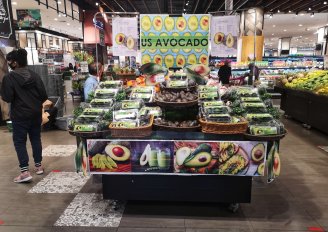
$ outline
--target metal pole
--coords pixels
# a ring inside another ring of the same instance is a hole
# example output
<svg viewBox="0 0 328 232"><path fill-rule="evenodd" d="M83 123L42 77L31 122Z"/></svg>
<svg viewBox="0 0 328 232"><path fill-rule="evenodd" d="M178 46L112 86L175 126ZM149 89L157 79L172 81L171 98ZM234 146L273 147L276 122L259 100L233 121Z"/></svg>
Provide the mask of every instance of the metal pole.
<svg viewBox="0 0 328 232"><path fill-rule="evenodd" d="M255 13L254 12L255 16L254 31L254 58L253 73L253 84L254 86L255 78L255 69L256 53L256 37L257 33L256 32L257 16L257 11L258 10L254 9Z"/></svg>

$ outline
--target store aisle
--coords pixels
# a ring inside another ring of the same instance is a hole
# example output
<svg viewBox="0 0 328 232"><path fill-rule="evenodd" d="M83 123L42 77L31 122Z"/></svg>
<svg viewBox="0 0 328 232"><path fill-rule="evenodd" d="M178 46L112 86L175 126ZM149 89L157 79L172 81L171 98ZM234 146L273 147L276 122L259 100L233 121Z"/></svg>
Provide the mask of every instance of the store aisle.
<svg viewBox="0 0 328 232"><path fill-rule="evenodd" d="M136 232L163 231L178 232L182 231L191 232L222 232L309 231L328 231L328 184L327 180L328 172L326 165L328 161L328 154L317 147L321 145L328 146L328 136L312 130L303 129L300 124L290 120L283 120L289 132L288 136L281 143L282 172L278 180L268 186L262 179L254 179L252 204L242 204L238 212L234 214L228 211L224 205L195 203L131 202L121 203L119 210L115 211L111 201L104 201L101 197L101 185L98 180L92 178L86 179L74 172L73 156L75 139L64 131L51 131L43 132L43 147L47 149L47 156L43 157L46 171L43 176L33 175L33 182L28 184L16 184L11 181L18 172L17 160L11 140L11 134L4 127L0 128L0 232L25 230L25 232L68 231L117 231L121 232L132 231Z"/></svg>

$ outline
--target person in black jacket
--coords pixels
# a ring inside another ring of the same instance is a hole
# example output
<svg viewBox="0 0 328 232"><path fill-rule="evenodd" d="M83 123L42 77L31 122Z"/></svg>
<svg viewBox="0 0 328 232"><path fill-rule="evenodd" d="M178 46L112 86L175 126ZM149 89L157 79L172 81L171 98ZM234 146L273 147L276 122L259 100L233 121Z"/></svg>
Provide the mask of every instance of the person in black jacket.
<svg viewBox="0 0 328 232"><path fill-rule="evenodd" d="M9 74L5 75L1 88L2 97L4 101L11 103L11 108L10 117L12 121L13 131L13 140L16 151L18 157L21 174L14 179L14 182L18 183L31 181L32 177L29 171L29 158L26 147L27 133L29 136L32 147L34 160L35 164L35 171L38 175L43 174L44 169L41 165L42 159L41 131L42 113L42 104L48 97L43 83L39 75L31 71L27 67L27 52L23 49L19 49L8 53L6 59L9 66L12 70Z"/></svg>
<svg viewBox="0 0 328 232"><path fill-rule="evenodd" d="M218 72L219 81L224 85L227 86L229 86L229 80L232 74L231 71L231 62L228 60L227 59L224 63L224 65L220 67L219 71Z"/></svg>

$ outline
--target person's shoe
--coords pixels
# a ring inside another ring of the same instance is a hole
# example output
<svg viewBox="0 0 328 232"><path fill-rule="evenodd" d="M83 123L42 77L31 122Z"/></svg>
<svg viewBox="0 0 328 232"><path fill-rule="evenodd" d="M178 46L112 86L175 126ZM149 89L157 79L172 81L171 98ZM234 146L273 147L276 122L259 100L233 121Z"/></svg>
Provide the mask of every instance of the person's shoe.
<svg viewBox="0 0 328 232"><path fill-rule="evenodd" d="M29 182L32 178L32 177L28 171L24 171L26 172L23 172L13 180L15 181L13 182L18 183Z"/></svg>
<svg viewBox="0 0 328 232"><path fill-rule="evenodd" d="M44 173L44 170L42 166L38 166L40 167L35 167L35 169L34 170L37 175L40 175Z"/></svg>

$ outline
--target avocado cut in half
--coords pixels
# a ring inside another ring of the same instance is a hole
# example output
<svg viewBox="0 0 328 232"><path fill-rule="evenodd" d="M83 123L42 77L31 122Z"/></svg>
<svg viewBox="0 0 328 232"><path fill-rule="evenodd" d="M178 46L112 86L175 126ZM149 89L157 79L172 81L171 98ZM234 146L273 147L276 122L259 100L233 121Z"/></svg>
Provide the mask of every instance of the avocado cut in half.
<svg viewBox="0 0 328 232"><path fill-rule="evenodd" d="M261 163L258 167L257 170L258 174L262 176L264 175L265 163Z"/></svg>
<svg viewBox="0 0 328 232"><path fill-rule="evenodd" d="M190 51L193 49L190 48L186 48L182 50L186 53L192 52ZM185 37L190 37L191 35L191 33L187 32L185 33L184 34Z"/></svg>
<svg viewBox="0 0 328 232"><path fill-rule="evenodd" d="M146 54L142 56L142 64L146 64L151 62L151 58L150 55Z"/></svg>
<svg viewBox="0 0 328 232"><path fill-rule="evenodd" d="M195 48L194 50L196 51L194 52L201 53L203 49L201 48ZM203 36L203 34L199 32L197 32L196 31L195 36Z"/></svg>
<svg viewBox="0 0 328 232"><path fill-rule="evenodd" d="M140 164L141 166L145 166L148 162L150 157L151 148L149 144L145 147L145 149L141 156L140 157Z"/></svg>
<svg viewBox="0 0 328 232"><path fill-rule="evenodd" d="M141 20L141 26L142 30L147 31L149 31L151 29L152 23L151 25L151 20L149 16L143 16Z"/></svg>
<svg viewBox="0 0 328 232"><path fill-rule="evenodd" d="M154 16L153 22L153 26L156 31L161 31L163 26L163 20L161 16L156 16L155 18Z"/></svg>
<svg viewBox="0 0 328 232"><path fill-rule="evenodd" d="M187 23L184 17L178 17L176 21L176 28L180 31L184 31L186 29Z"/></svg>
<svg viewBox="0 0 328 232"><path fill-rule="evenodd" d="M127 40L127 48L131 50L133 49L135 44L134 40L130 35Z"/></svg>
<svg viewBox="0 0 328 232"><path fill-rule="evenodd" d="M106 154L110 156L114 161L125 161L129 159L131 154L129 149L127 147L119 145L114 145L110 144L106 146L105 150Z"/></svg>
<svg viewBox="0 0 328 232"><path fill-rule="evenodd" d="M232 48L233 47L235 42L234 41L234 36L233 38L232 34L228 34L227 38L226 39L226 45L228 48Z"/></svg>
<svg viewBox="0 0 328 232"><path fill-rule="evenodd" d="M204 65L208 65L208 56L205 54L201 54L199 58L199 63Z"/></svg>
<svg viewBox="0 0 328 232"><path fill-rule="evenodd" d="M209 21L209 16L205 15L206 16L202 16L200 20L200 26L202 30L207 31L209 30L210 20Z"/></svg>
<svg viewBox="0 0 328 232"><path fill-rule="evenodd" d="M167 68L173 67L174 65L174 59L173 55L166 55L164 59L165 64Z"/></svg>
<svg viewBox="0 0 328 232"><path fill-rule="evenodd" d="M273 161L273 173L276 177L280 175L281 164L280 159L279 153L278 153L276 149L274 154Z"/></svg>
<svg viewBox="0 0 328 232"><path fill-rule="evenodd" d="M194 16L189 17L188 22L188 26L191 31L196 31L198 27L198 20L197 16L193 15Z"/></svg>
<svg viewBox="0 0 328 232"><path fill-rule="evenodd" d="M115 40L118 45L120 45L124 43L125 39L125 35L123 33L119 33L115 36Z"/></svg>
<svg viewBox="0 0 328 232"><path fill-rule="evenodd" d="M162 53L165 53L169 50L164 48L162 49L160 49L161 54ZM161 36L168 36L168 34L164 32L159 35Z"/></svg>
<svg viewBox="0 0 328 232"><path fill-rule="evenodd" d="M175 25L174 18L172 17L167 16L166 18L165 16L164 23L165 27L167 31L171 31L173 30Z"/></svg>
<svg viewBox="0 0 328 232"><path fill-rule="evenodd" d="M153 62L157 64L162 66L163 62L163 59L161 55L155 55L153 59Z"/></svg>
<svg viewBox="0 0 328 232"><path fill-rule="evenodd" d="M208 165L211 161L212 159L212 155L210 153L206 152L199 152L189 161L185 163L184 164L185 167L204 167Z"/></svg>
<svg viewBox="0 0 328 232"><path fill-rule="evenodd" d="M224 33L220 32L219 32L215 34L214 37L214 43L217 44L221 44L224 40L225 36Z"/></svg>
<svg viewBox="0 0 328 232"><path fill-rule="evenodd" d="M251 153L251 157L253 161L257 163L262 161L264 159L265 155L265 147L263 143L258 143L260 144L255 145L252 150Z"/></svg>
<svg viewBox="0 0 328 232"><path fill-rule="evenodd" d="M178 56L177 54L176 61L176 66L179 67L184 67L186 63L185 57L183 55L179 54Z"/></svg>
<svg viewBox="0 0 328 232"><path fill-rule="evenodd" d="M202 152L205 152L210 154L212 150L211 146L209 144L203 143L204 144L200 144L190 155L190 156L187 157L184 162L187 163L193 159L194 159L194 157L198 154Z"/></svg>
<svg viewBox="0 0 328 232"><path fill-rule="evenodd" d="M188 147L181 147L183 148L179 148L176 152L176 161L177 165L183 165L183 164L185 160L191 153L191 149Z"/></svg>
<svg viewBox="0 0 328 232"><path fill-rule="evenodd" d="M197 63L197 59L195 54L190 54L187 59L187 63L193 65Z"/></svg>

